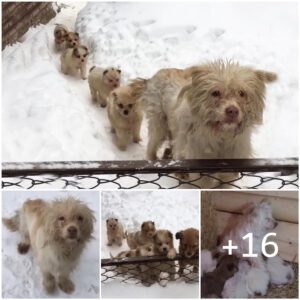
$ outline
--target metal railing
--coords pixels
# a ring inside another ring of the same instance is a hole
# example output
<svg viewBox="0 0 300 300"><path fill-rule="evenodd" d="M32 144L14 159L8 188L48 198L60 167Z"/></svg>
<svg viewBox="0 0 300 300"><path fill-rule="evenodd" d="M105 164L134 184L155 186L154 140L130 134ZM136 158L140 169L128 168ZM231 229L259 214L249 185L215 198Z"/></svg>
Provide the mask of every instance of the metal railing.
<svg viewBox="0 0 300 300"><path fill-rule="evenodd" d="M169 281L183 281L186 283L199 283L199 258L193 258L192 260L193 264L185 264L190 261L178 255L173 259L169 259L164 256L159 256L143 257L103 259L101 261L101 283L105 284L117 280L124 283L139 284L146 286L150 286L155 283L165 286L167 285Z"/></svg>
<svg viewBox="0 0 300 300"><path fill-rule="evenodd" d="M298 158L290 158L286 159L261 159L207 160L184 160L180 161L168 160L146 161L147 160L128 161L54 162L28 163L2 163L2 189L38 189L49 188L72 189L123 189L146 188L153 189L160 188L164 189L181 188L217 188L256 189L260 188L271 189L298 189Z"/></svg>

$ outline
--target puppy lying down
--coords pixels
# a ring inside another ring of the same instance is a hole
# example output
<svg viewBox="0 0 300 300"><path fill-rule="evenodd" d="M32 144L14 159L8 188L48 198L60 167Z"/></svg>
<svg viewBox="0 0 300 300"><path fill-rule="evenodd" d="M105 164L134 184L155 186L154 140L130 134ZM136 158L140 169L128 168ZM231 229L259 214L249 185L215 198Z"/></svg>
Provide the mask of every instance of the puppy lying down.
<svg viewBox="0 0 300 300"><path fill-rule="evenodd" d="M93 225L95 219L92 211L82 202L72 197L67 198L51 202L47 202L40 199L32 200L27 200L12 218L3 218L3 224L11 231L18 231L21 236L21 240L17 247L20 254L26 254L32 247L33 254L42 274L43 286L48 293L54 293L57 286L66 293L72 293L75 289L73 282L69 279L70 274L78 264L80 256L88 241L92 239Z"/></svg>

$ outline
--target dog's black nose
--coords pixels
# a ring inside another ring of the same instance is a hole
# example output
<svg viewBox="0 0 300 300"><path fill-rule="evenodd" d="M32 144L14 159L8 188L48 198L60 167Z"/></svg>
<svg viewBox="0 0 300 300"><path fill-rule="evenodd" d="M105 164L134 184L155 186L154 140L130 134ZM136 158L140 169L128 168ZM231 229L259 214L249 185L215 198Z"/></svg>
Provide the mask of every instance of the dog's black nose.
<svg viewBox="0 0 300 300"><path fill-rule="evenodd" d="M229 118L234 119L238 117L239 113L239 112L238 108L232 105L228 107L227 107L225 111L226 114Z"/></svg>
<svg viewBox="0 0 300 300"><path fill-rule="evenodd" d="M163 247L163 251L166 252L167 251L167 247Z"/></svg>
<svg viewBox="0 0 300 300"><path fill-rule="evenodd" d="M75 226L71 226L68 228L68 232L71 237L73 237L77 236L77 228Z"/></svg>
<svg viewBox="0 0 300 300"><path fill-rule="evenodd" d="M187 255L190 256L193 254L191 252L187 252Z"/></svg>
<svg viewBox="0 0 300 300"><path fill-rule="evenodd" d="M124 113L126 115L128 115L128 110L125 110Z"/></svg>

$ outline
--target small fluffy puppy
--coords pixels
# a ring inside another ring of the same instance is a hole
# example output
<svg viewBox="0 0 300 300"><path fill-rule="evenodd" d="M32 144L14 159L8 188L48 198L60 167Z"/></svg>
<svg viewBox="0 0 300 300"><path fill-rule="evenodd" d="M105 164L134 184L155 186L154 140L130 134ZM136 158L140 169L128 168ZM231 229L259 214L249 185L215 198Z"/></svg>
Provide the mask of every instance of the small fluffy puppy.
<svg viewBox="0 0 300 300"><path fill-rule="evenodd" d="M55 45L55 47L57 51L61 51L65 49L66 47L66 43L67 39L68 31L67 27L61 24L56 24L54 31Z"/></svg>
<svg viewBox="0 0 300 300"><path fill-rule="evenodd" d="M284 261L281 257L277 256L275 257L266 258L266 260L267 270L270 276L270 283L277 286L282 286L293 282L295 276L293 268L292 269L291 264L286 261Z"/></svg>
<svg viewBox="0 0 300 300"><path fill-rule="evenodd" d="M211 272L204 274L201 278L201 298L221 298L221 296L226 280L234 276L234 275L238 270L239 258L235 255L230 255L224 254L226 255L221 255L219 259L215 270Z"/></svg>
<svg viewBox="0 0 300 300"><path fill-rule="evenodd" d="M102 108L107 106L107 99L111 91L120 86L121 78L121 70L112 67L105 69L100 68L93 65L89 72L88 81L93 101L100 104Z"/></svg>
<svg viewBox="0 0 300 300"><path fill-rule="evenodd" d="M204 250L201 250L201 276L206 273L211 272L216 268L217 263L217 259L213 257L212 252L206 249L202 249Z"/></svg>
<svg viewBox="0 0 300 300"><path fill-rule="evenodd" d="M173 240L173 236L171 232L167 230L157 230L154 236L154 246L156 255L162 255L166 256L171 259L175 258L176 254L176 251L174 247Z"/></svg>
<svg viewBox="0 0 300 300"><path fill-rule="evenodd" d="M131 135L134 143L138 143L141 141L140 132L143 116L143 115L140 103L133 94L131 86L123 86L117 88L113 91L111 93L108 100L108 110L107 110L112 132L116 134L116 139L117 145L120 150L125 150L129 142Z"/></svg>
<svg viewBox="0 0 300 300"><path fill-rule="evenodd" d="M194 228L190 228L176 233L175 237L180 240L179 249L179 254L187 259L183 260L179 260L179 274L183 274L184 270L187 265L189 265L193 266L193 272L197 273L199 269L199 257L198 259L199 251L199 230L198 230Z"/></svg>
<svg viewBox="0 0 300 300"><path fill-rule="evenodd" d="M107 245L111 247L113 243L115 243L119 246L122 246L123 238L124 240L125 236L123 226L119 220L115 218L110 218L106 220L107 232L107 237L108 241Z"/></svg>
<svg viewBox="0 0 300 300"><path fill-rule="evenodd" d="M86 66L89 53L87 47L86 47L82 45L67 49L62 53L61 58L61 70L64 74L68 75L77 76L79 71L80 73L81 79L85 80L86 78Z"/></svg>
<svg viewBox="0 0 300 300"><path fill-rule="evenodd" d="M235 226L229 230L222 239L220 247L222 252L222 245L228 245L228 241L232 239L232 244L238 246L238 250L234 250L241 255L244 253L249 253L249 242L242 237L250 232L253 233L253 252L258 254L258 257L254 258L250 258L251 268L247 276L248 287L252 294L259 294L264 295L268 289L269 278L268 274L261 250L262 240L269 230L274 229L278 224L272 215L272 208L270 203L264 198L260 203L252 204L245 210L243 215ZM260 281L256 279L260 277Z"/></svg>
<svg viewBox="0 0 300 300"><path fill-rule="evenodd" d="M125 235L127 239L127 243L130 249L134 249L138 247L139 246L149 243L153 243L153 239L156 232L155 223L152 221L144 221L141 226L141 230L133 233L128 233L130 234L125 233Z"/></svg>
<svg viewBox="0 0 300 300"><path fill-rule="evenodd" d="M79 33L75 32L68 32L66 36L66 48L74 48L79 46L80 44L80 42Z"/></svg>
<svg viewBox="0 0 300 300"><path fill-rule="evenodd" d="M238 268L238 272L235 273L234 276L228 279L225 284L222 293L222 298L248 298L249 293L248 290L247 276L249 271L250 271L251 265L249 261L245 260L241 260L239 263Z"/></svg>
<svg viewBox="0 0 300 300"><path fill-rule="evenodd" d="M12 231L19 231L22 238L18 246L19 253L26 254L31 246L34 256L40 268L42 275L44 288L49 293L53 293L56 289L56 285L63 291L69 294L73 292L75 287L69 277L71 273L77 265L81 254L87 243L92 237L94 219L93 212L85 204L72 197L50 202L46 202L40 199L26 201L14 217L9 219L4 218L3 223Z"/></svg>
<svg viewBox="0 0 300 300"><path fill-rule="evenodd" d="M124 275L129 274L141 277L142 281L148 279L149 276L151 271L150 266L149 266L142 264L124 264L126 265L121 265L117 267L118 272L119 272ZM153 256L154 254L154 248L153 244L144 244L146 245L139 246L135 249L133 250L123 251L119 253L114 257L110 254L111 258L116 259L114 258L121 259L139 257L146 257Z"/></svg>
<svg viewBox="0 0 300 300"><path fill-rule="evenodd" d="M252 154L251 136L256 126L262 123L266 85L276 80L277 76L273 73L244 66L231 61L225 62L221 60L185 69L162 69L148 80L137 80L139 95L144 101L148 120L148 133L149 137L147 149L147 158L153 160L157 159L157 152L166 139L171 141L173 159L200 159L251 158ZM215 184L211 178L200 182L201 187L210 187ZM228 177L227 173L221 176Z"/></svg>

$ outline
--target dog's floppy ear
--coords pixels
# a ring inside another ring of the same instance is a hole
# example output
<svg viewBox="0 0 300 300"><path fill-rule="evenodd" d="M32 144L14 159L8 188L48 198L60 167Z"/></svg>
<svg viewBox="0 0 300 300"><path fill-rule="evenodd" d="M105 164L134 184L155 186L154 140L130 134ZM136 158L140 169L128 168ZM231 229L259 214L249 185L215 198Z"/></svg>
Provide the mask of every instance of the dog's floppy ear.
<svg viewBox="0 0 300 300"><path fill-rule="evenodd" d="M152 225L155 226L155 222L151 221Z"/></svg>
<svg viewBox="0 0 300 300"><path fill-rule="evenodd" d="M121 71L120 68L119 70L118 68L117 71L120 75Z"/></svg>
<svg viewBox="0 0 300 300"><path fill-rule="evenodd" d="M181 239L182 237L182 231L180 231L176 233L175 238L177 239Z"/></svg>
<svg viewBox="0 0 300 300"><path fill-rule="evenodd" d="M107 69L103 71L103 75L107 74L109 70L108 71Z"/></svg>
<svg viewBox="0 0 300 300"><path fill-rule="evenodd" d="M147 222L143 222L141 226L142 230L145 226L145 223Z"/></svg>
<svg viewBox="0 0 300 300"><path fill-rule="evenodd" d="M256 70L255 73L258 78L265 83L270 83L276 81L277 79L278 78L276 73L266 71L262 70Z"/></svg>
<svg viewBox="0 0 300 300"><path fill-rule="evenodd" d="M118 100L116 99L118 98L116 93L115 92L111 92L113 93L111 94L113 98L114 101Z"/></svg>
<svg viewBox="0 0 300 300"><path fill-rule="evenodd" d="M118 222L118 219L117 218L113 219L117 222Z"/></svg>
<svg viewBox="0 0 300 300"><path fill-rule="evenodd" d="M109 221L109 219L107 219L106 222L107 224Z"/></svg>
<svg viewBox="0 0 300 300"><path fill-rule="evenodd" d="M79 37L79 33L77 32L75 32L75 34L78 38Z"/></svg>
<svg viewBox="0 0 300 300"><path fill-rule="evenodd" d="M173 239L173 235L169 230L167 233L170 239Z"/></svg>

